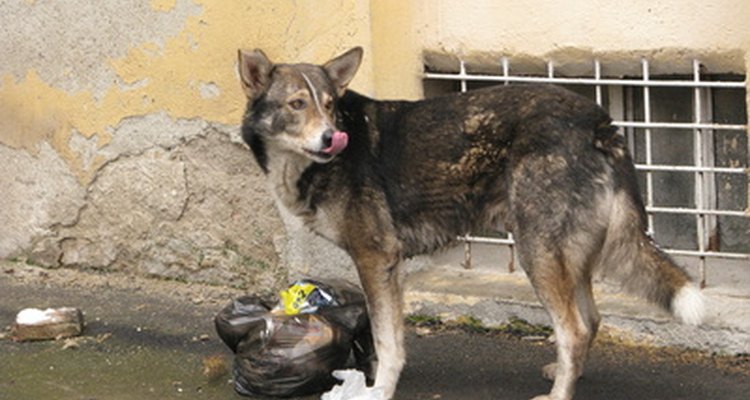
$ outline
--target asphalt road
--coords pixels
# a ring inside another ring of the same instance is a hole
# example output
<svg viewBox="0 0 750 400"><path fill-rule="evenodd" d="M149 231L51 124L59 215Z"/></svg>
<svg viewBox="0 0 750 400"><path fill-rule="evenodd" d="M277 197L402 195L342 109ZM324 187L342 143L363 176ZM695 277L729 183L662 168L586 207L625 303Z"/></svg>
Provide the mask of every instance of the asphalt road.
<svg viewBox="0 0 750 400"><path fill-rule="evenodd" d="M242 292L232 289L118 276L64 271L44 271L11 264L0 264L0 327L10 325L19 310L26 307L72 306L84 310L87 325L84 336L74 340L18 343L0 339L0 400L60 399L64 400L135 399L242 399L233 390L230 377L231 355L214 333L212 317L228 300ZM459 329L441 329L418 336L411 327L407 336L408 360L396 396L402 400L527 399L549 390L551 384L541 378L541 366L553 359L554 347L544 342L531 342L503 334L472 333ZM750 399L750 357L705 357L691 352L618 345L607 341L596 344L584 377L579 381L576 399Z"/></svg>

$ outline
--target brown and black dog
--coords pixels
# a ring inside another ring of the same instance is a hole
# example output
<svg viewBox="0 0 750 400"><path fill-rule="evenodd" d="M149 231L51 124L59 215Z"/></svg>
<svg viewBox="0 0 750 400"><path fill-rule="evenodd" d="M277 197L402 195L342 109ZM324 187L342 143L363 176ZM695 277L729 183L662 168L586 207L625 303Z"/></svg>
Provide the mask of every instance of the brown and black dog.
<svg viewBox="0 0 750 400"><path fill-rule="evenodd" d="M239 67L242 85L248 101L241 132L268 179L278 203L303 220L306 225L347 251L356 265L367 299L378 360L375 385L383 387L387 398L392 398L405 360L400 263L404 258L430 252L454 242L458 236L501 224L516 236L520 262L551 318L557 340L557 362L543 368L544 375L555 380L551 392L538 399L571 399L600 320L591 292L594 272L618 278L624 287L664 307L686 323L699 324L703 311L702 295L689 278L646 234L645 212L630 154L605 111L587 99L556 86L500 86L420 101L377 101L346 89L361 63L362 49L355 48L323 64L274 64L259 50L239 52Z"/></svg>

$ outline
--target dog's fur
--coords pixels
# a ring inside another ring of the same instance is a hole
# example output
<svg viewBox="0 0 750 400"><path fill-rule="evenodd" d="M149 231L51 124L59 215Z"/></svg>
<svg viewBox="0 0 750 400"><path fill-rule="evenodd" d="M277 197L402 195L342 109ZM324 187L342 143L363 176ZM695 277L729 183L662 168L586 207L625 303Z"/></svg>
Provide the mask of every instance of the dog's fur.
<svg viewBox="0 0 750 400"><path fill-rule="evenodd" d="M625 287L666 308L687 323L700 323L703 299L686 274L646 236L645 214L630 155L606 113L591 101L556 86L500 86L415 102L374 100L346 89L361 61L362 51L357 47L323 65L271 63L261 50L239 52L240 77L249 102L241 131L269 181L279 204L301 218L309 227L347 251L357 267L367 298L378 361L375 385L384 387L388 398L393 395L404 361L402 299L399 264L405 258L439 249L466 233L502 224L516 236L520 262L552 320L557 340L557 362L544 367L543 373L555 381L550 394L539 399L570 399L601 319L593 301L591 281L595 271L619 278Z"/></svg>

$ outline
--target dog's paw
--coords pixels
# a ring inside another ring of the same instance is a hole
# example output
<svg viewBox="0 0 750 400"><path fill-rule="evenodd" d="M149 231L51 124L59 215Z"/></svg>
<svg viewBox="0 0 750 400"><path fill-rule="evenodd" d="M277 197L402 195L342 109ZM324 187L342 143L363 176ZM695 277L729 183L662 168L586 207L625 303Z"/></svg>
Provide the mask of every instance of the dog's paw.
<svg viewBox="0 0 750 400"><path fill-rule="evenodd" d="M556 376L557 367L557 363L553 362L544 366L542 369L542 374L543 378L550 381L554 381Z"/></svg>
<svg viewBox="0 0 750 400"><path fill-rule="evenodd" d="M552 400L552 398L548 395L540 395L530 399L533 400Z"/></svg>

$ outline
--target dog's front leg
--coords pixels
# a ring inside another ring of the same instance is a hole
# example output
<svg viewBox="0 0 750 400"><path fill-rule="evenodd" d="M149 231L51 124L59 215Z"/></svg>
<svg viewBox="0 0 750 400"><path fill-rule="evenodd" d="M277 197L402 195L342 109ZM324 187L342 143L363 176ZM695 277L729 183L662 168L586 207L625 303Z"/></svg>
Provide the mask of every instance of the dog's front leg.
<svg viewBox="0 0 750 400"><path fill-rule="evenodd" d="M385 399L391 399L395 391L399 376L405 362L404 339L404 326L402 306L402 292L400 270L400 253L395 238L376 240L379 245L374 247L370 244L356 249L352 249L351 253L354 259L367 300L368 308L375 348L378 360L376 372L375 386L384 388Z"/></svg>

